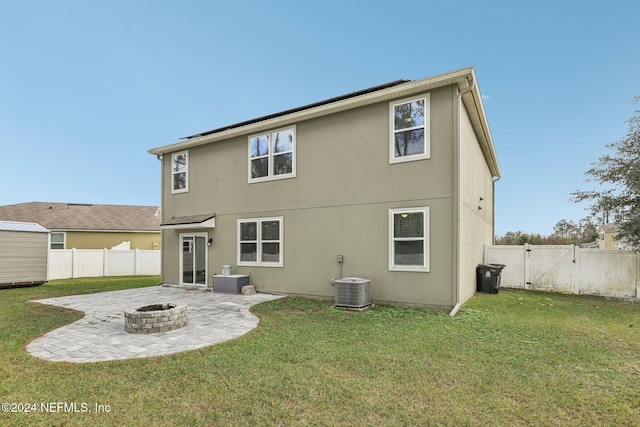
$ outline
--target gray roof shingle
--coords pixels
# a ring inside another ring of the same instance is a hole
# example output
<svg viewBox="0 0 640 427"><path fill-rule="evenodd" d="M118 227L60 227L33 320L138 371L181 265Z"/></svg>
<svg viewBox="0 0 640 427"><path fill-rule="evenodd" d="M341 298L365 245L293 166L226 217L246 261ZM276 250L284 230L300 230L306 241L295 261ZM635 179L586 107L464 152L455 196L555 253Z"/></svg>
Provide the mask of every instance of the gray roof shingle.
<svg viewBox="0 0 640 427"><path fill-rule="evenodd" d="M31 202L19 204L0 206L0 220L28 222L36 223L51 230L124 231L160 231L160 217L157 206L149 206L108 205L94 204L53 203L46 202Z"/></svg>

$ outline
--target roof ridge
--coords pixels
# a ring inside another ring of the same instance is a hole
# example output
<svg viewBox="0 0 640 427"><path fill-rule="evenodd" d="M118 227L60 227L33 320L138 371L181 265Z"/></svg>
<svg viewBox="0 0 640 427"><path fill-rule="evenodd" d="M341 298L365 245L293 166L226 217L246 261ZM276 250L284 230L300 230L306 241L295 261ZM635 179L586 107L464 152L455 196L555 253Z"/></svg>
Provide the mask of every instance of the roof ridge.
<svg viewBox="0 0 640 427"><path fill-rule="evenodd" d="M325 100L316 102L298 107L240 122L200 133L180 138L182 140L186 140L212 134L258 122L317 107L339 101L370 93L407 83L413 81L408 79L401 79L378 85L368 88L330 98Z"/></svg>

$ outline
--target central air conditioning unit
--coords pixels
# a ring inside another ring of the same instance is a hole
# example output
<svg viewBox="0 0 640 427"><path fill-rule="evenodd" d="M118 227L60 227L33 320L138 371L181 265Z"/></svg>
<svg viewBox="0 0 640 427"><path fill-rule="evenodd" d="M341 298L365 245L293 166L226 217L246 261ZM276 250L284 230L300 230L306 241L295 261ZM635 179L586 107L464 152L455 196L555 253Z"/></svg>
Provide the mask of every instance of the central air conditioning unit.
<svg viewBox="0 0 640 427"><path fill-rule="evenodd" d="M360 309L370 305L370 280L357 277L350 277L346 278L338 279L334 281L335 289L335 306L339 307Z"/></svg>

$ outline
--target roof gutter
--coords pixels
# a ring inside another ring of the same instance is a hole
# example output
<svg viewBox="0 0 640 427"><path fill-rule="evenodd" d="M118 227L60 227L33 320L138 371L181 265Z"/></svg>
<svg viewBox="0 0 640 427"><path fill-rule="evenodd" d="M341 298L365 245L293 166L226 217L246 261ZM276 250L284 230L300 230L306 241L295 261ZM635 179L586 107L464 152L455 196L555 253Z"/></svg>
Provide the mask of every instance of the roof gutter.
<svg viewBox="0 0 640 427"><path fill-rule="evenodd" d="M473 127L479 140L481 149L486 159L493 177L500 177L501 173L497 158L493 141L484 109L482 98L473 69L472 68L466 79L458 84L459 93L468 112Z"/></svg>
<svg viewBox="0 0 640 427"><path fill-rule="evenodd" d="M471 78L469 83L470 85L469 87L459 92L459 95L462 96L469 92L471 92L475 87L475 79L473 78Z"/></svg>

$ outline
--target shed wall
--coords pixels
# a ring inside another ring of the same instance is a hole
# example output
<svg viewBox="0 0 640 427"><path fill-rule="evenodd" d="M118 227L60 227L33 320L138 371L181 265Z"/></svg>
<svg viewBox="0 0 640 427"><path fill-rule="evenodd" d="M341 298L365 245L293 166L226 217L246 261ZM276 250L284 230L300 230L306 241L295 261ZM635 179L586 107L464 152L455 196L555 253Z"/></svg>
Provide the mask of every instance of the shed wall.
<svg viewBox="0 0 640 427"><path fill-rule="evenodd" d="M0 285L16 283L27 283L36 282L43 283L47 281L48 239L48 233L30 232L0 231Z"/></svg>

